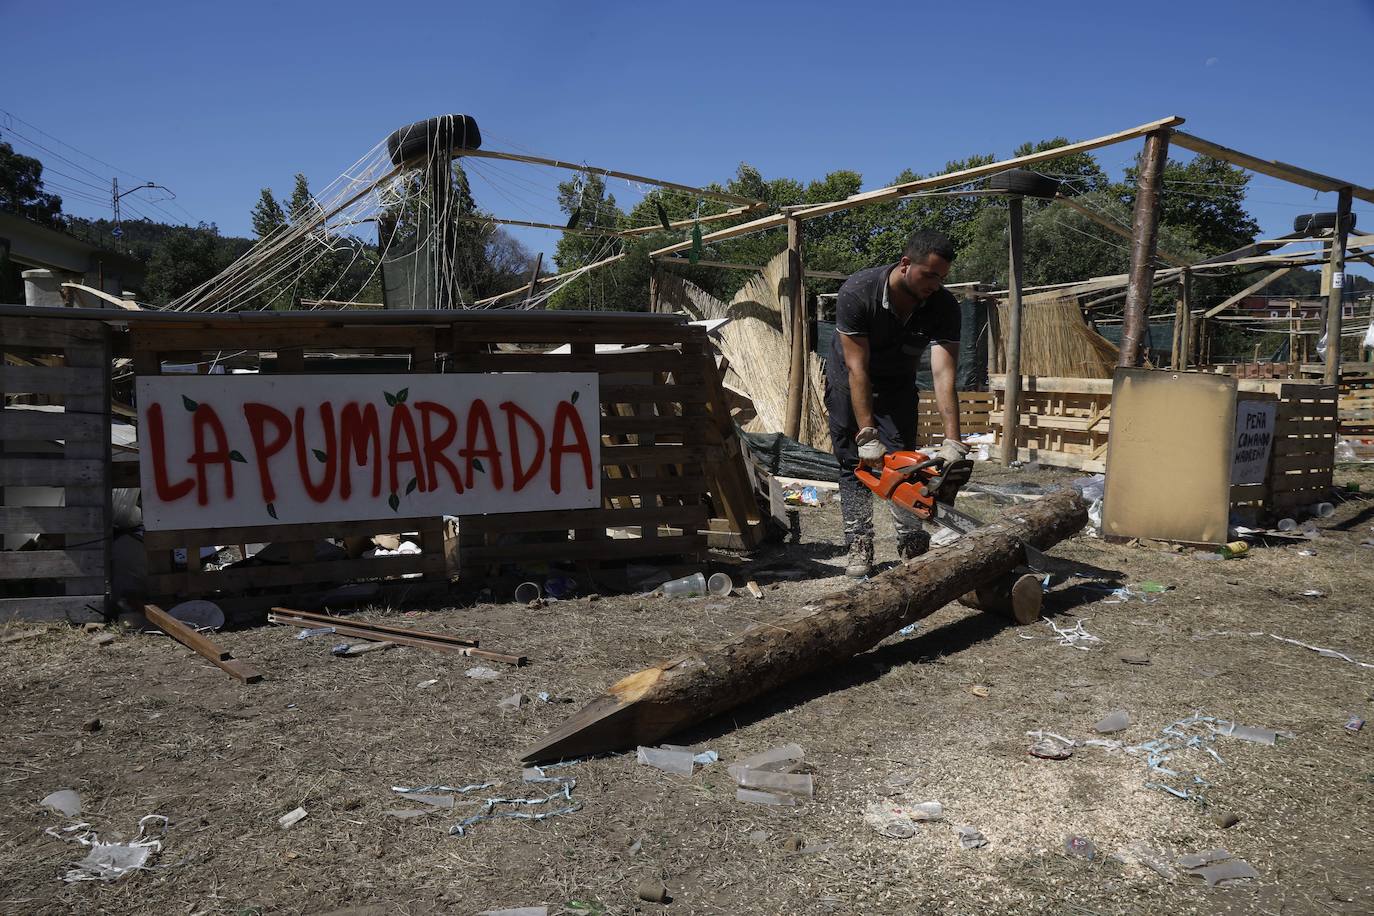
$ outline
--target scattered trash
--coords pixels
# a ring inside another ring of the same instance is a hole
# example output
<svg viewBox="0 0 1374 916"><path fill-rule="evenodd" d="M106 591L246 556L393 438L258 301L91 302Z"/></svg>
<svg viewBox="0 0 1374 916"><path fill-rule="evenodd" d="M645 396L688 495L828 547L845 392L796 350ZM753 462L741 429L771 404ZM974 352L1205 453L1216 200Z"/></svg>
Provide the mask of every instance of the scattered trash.
<svg viewBox="0 0 1374 916"><path fill-rule="evenodd" d="M176 604L166 611L170 616L198 630L216 630L224 626L225 618L223 610L214 602L201 599L193 599Z"/></svg>
<svg viewBox="0 0 1374 916"><path fill-rule="evenodd" d="M1301 597L1314 598L1321 598L1325 597L1325 593L1317 589L1309 589L1301 592Z"/></svg>
<svg viewBox="0 0 1374 916"><path fill-rule="evenodd" d="M1223 545L1218 551L1218 555L1228 559L1232 559L1245 556L1247 555L1250 547L1248 543L1242 540L1236 540Z"/></svg>
<svg viewBox="0 0 1374 916"><path fill-rule="evenodd" d="M695 754L693 758L694 763L704 765L709 765L718 762L719 758L719 754L713 750L708 750Z"/></svg>
<svg viewBox="0 0 1374 916"><path fill-rule="evenodd" d="M750 579L746 583L746 590L756 599L762 600L763 596L762 590L755 580Z"/></svg>
<svg viewBox="0 0 1374 916"><path fill-rule="evenodd" d="M453 795L430 794L419 792L401 792L397 795L405 799L436 809L452 809L455 805L455 799Z"/></svg>
<svg viewBox="0 0 1374 916"><path fill-rule="evenodd" d="M717 572L712 574L708 579L706 587L709 594L715 597L728 597L733 592L734 586L730 577L724 573Z"/></svg>
<svg viewBox="0 0 1374 916"><path fill-rule="evenodd" d="M981 685L974 685L969 688L969 692L974 696L981 698L987 698L990 692L988 687Z"/></svg>
<svg viewBox="0 0 1374 916"><path fill-rule="evenodd" d="M391 817L397 819L403 820L414 819L436 813L441 809L432 807L430 808L388 809L383 811L383 816Z"/></svg>
<svg viewBox="0 0 1374 916"><path fill-rule="evenodd" d="M636 895L638 899L649 902L666 903L670 899L667 888L661 880L655 879L645 879L639 883L636 889Z"/></svg>
<svg viewBox="0 0 1374 916"><path fill-rule="evenodd" d="M537 821L568 814L581 810L581 803L575 803L559 808L541 812L519 811L519 807L542 805L560 799L571 801L571 792L577 783L570 778L563 782L562 788L542 798L488 798L479 812L464 819L450 829L450 835L465 836L468 829L481 821L502 818L521 819ZM518 806L516 810L495 810L499 805L513 805Z"/></svg>
<svg viewBox="0 0 1374 916"><path fill-rule="evenodd" d="M521 604L528 604L541 598L542 594L540 586L536 583L532 582L524 582L517 586L514 592L514 597L515 601Z"/></svg>
<svg viewBox="0 0 1374 916"><path fill-rule="evenodd" d="M1336 658L1366 668L1374 668L1374 663L1370 663L1358 661L1343 653L1334 650L1322 648L1304 643L1297 640L1279 636L1275 634L1268 634L1274 639L1314 651L1326 657Z"/></svg>
<svg viewBox="0 0 1374 916"><path fill-rule="evenodd" d="M1128 712L1124 710L1116 710L1109 713L1093 725L1093 730L1100 734L1113 734L1124 730L1130 725L1130 717Z"/></svg>
<svg viewBox="0 0 1374 916"><path fill-rule="evenodd" d="M150 814L141 818L138 823L138 832L134 839L124 843L102 843L97 833L83 823L60 829L50 827L45 830L46 834L65 841L76 842L91 849L86 856L64 874L64 881L71 883L90 880L114 881L123 878L137 870L146 870L148 860L163 848L160 838L145 837L145 832L152 821L161 821L164 831L169 820L162 815Z"/></svg>
<svg viewBox="0 0 1374 916"><path fill-rule="evenodd" d="M1308 511L1314 516L1320 518L1327 518L1332 517L1335 513L1335 508L1333 504L1329 502L1320 502L1312 505Z"/></svg>
<svg viewBox="0 0 1374 916"><path fill-rule="evenodd" d="M1215 849L1207 852L1182 856L1178 860L1178 864L1185 874L1204 879L1209 887L1215 886L1224 881L1254 879L1260 876L1247 862L1232 857L1230 853L1223 849Z"/></svg>
<svg viewBox="0 0 1374 916"><path fill-rule="evenodd" d="M386 650L396 647L396 643L388 641L378 641L349 644L343 644L337 645L331 649L331 654L338 657L352 657Z"/></svg>
<svg viewBox="0 0 1374 916"><path fill-rule="evenodd" d="M1151 660L1148 655L1141 653L1123 653L1118 656L1119 660L1126 664L1135 665L1149 665Z"/></svg>
<svg viewBox="0 0 1374 916"><path fill-rule="evenodd" d="M796 796L782 795L769 792L743 788L738 788L736 792L736 799L740 801L759 804L778 806L795 806L797 802Z"/></svg>
<svg viewBox="0 0 1374 916"><path fill-rule="evenodd" d="M281 829L289 829L298 823L307 816L307 811L302 806L297 808L280 817L279 822Z"/></svg>
<svg viewBox="0 0 1374 916"><path fill-rule="evenodd" d="M1216 734L1223 736L1239 738L1251 742L1274 746L1279 733L1274 730L1242 725L1232 722L1223 722L1220 727L1216 729Z"/></svg>
<svg viewBox="0 0 1374 916"><path fill-rule="evenodd" d="M493 669L483 666L478 666L465 670L465 676L478 679L494 679L499 676L499 672Z"/></svg>
<svg viewBox="0 0 1374 916"><path fill-rule="evenodd" d="M504 909L483 911L477 916L548 916L548 906L532 906L530 907L508 908Z"/></svg>
<svg viewBox="0 0 1374 916"><path fill-rule="evenodd" d="M916 834L915 822L905 814L901 806L889 802L875 801L868 804L864 813L864 822L881 835L896 839L909 839Z"/></svg>
<svg viewBox="0 0 1374 916"><path fill-rule="evenodd" d="M1067 759L1072 756L1073 742L1054 736L1046 736L1039 739L1029 747L1028 754L1042 759L1057 760Z"/></svg>
<svg viewBox="0 0 1374 916"><path fill-rule="evenodd" d="M1090 633L1085 629L1086 619L1077 621L1074 627L1061 627L1052 620L1046 618L1041 621L1051 627L1055 634L1052 638L1059 645L1089 651L1098 643L1103 642L1101 638ZM1030 634L1018 633L1019 638L1031 640L1041 638Z"/></svg>
<svg viewBox="0 0 1374 916"><path fill-rule="evenodd" d="M517 692L500 700L497 707L504 710L517 710L521 707L524 698L522 693Z"/></svg>
<svg viewBox="0 0 1374 916"><path fill-rule="evenodd" d="M909 636L915 633L919 627L919 623L913 623L901 628L898 632L899 635L905 636Z"/></svg>
<svg viewBox="0 0 1374 916"><path fill-rule="evenodd" d="M741 759L730 765L727 769L732 778L739 780L742 773L748 770L779 772L791 772L799 765L803 757L803 749L794 742L780 747L770 749Z"/></svg>
<svg viewBox="0 0 1374 916"><path fill-rule="evenodd" d="M1091 861L1097 856L1096 846L1088 839L1078 836L1071 836L1066 837L1063 845L1066 852L1070 855Z"/></svg>
<svg viewBox="0 0 1374 916"><path fill-rule="evenodd" d="M1131 856L1140 864L1154 871L1167 880L1172 881L1175 876L1175 871L1169 859L1160 851L1146 845L1142 842L1136 842L1128 850Z"/></svg>
<svg viewBox="0 0 1374 916"><path fill-rule="evenodd" d="M82 723L81 730L87 733L94 733L102 730L102 721L98 718L91 718Z"/></svg>
<svg viewBox="0 0 1374 916"><path fill-rule="evenodd" d="M544 582L544 593L554 600L563 600L570 597L576 592L577 582L568 576L551 576Z"/></svg>
<svg viewBox="0 0 1374 916"><path fill-rule="evenodd" d="M1217 810L1212 816L1213 821L1222 829L1228 829L1236 825L1240 820L1239 816L1229 811L1221 810Z"/></svg>
<svg viewBox="0 0 1374 916"><path fill-rule="evenodd" d="M1343 727L1348 733L1353 734L1357 733L1362 730L1365 724L1365 720L1358 716L1351 714Z"/></svg>
<svg viewBox="0 0 1374 916"><path fill-rule="evenodd" d="M797 484L788 484L783 490L783 500L786 505L816 507L822 506L824 502L819 490L814 486L804 486Z"/></svg>
<svg viewBox="0 0 1374 916"><path fill-rule="evenodd" d="M438 678L434 679L428 679L419 683L416 685L417 689L425 689L438 683Z"/></svg>
<svg viewBox="0 0 1374 916"><path fill-rule="evenodd" d="M673 775L683 775L690 776L693 772L693 754L689 751L685 751L639 746L636 753L636 759L638 763L650 766Z"/></svg>
<svg viewBox="0 0 1374 916"><path fill-rule="evenodd" d="M771 792L810 797L814 795L814 778L808 774L782 773L764 770L744 769L738 777L739 786L746 788L766 790Z"/></svg>
<svg viewBox="0 0 1374 916"><path fill-rule="evenodd" d="M298 640L308 639L316 636L332 634L336 632L336 628L332 626L314 628L303 628L293 637Z"/></svg>
<svg viewBox="0 0 1374 916"><path fill-rule="evenodd" d="M755 844L761 844L765 842L771 837L771 832L764 830L754 830L748 834L748 839Z"/></svg>
<svg viewBox="0 0 1374 916"><path fill-rule="evenodd" d="M987 838L977 829L971 826L963 825L954 827L958 834L961 846L965 849L974 849L983 847L988 844Z"/></svg>
<svg viewBox="0 0 1374 916"><path fill-rule="evenodd" d="M678 598L687 597L699 597L706 595L706 578L700 571L684 577L666 582L661 587L665 596Z"/></svg>
<svg viewBox="0 0 1374 916"><path fill-rule="evenodd" d="M67 817L75 817L81 813L83 805L81 797L75 790L67 789L62 789L49 794L40 800L40 804Z"/></svg>
<svg viewBox="0 0 1374 916"><path fill-rule="evenodd" d="M408 795L434 793L448 793L463 794L497 786L497 782L485 782L478 784L472 784L460 787L438 784L409 787L401 786L392 786L390 790L401 795Z"/></svg>

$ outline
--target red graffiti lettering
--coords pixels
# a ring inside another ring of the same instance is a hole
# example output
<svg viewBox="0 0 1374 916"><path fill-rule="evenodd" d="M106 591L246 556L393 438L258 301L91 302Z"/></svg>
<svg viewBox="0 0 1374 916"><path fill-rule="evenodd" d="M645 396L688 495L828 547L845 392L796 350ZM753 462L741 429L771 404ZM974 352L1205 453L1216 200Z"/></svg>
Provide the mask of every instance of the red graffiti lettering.
<svg viewBox="0 0 1374 916"><path fill-rule="evenodd" d="M466 462L466 483L470 489L474 484L474 464L479 457L487 457L487 472L494 489L499 490L503 488L503 477L501 465L501 452L496 448L491 416L483 399L475 399L470 406L466 426L466 447L459 450L459 454ZM480 449L476 448L476 442L479 426L487 447Z"/></svg>
<svg viewBox="0 0 1374 916"><path fill-rule="evenodd" d="M319 484L314 483L310 472L307 454L306 435L304 424L306 411L302 406L295 411L295 429L296 453L300 475L308 495L315 503L323 503L331 496L337 471L338 459L336 448L334 413L332 403L324 402L318 407L325 437L324 458L323 463L325 467L323 481Z"/></svg>
<svg viewBox="0 0 1374 916"><path fill-rule="evenodd" d="M367 444L371 440L373 451L373 473L371 495L375 498L381 494L381 441L378 417L375 406L368 403L361 410L356 402L349 402L342 410L340 422L340 497L346 501L351 495L350 459L355 460L359 468L367 466Z"/></svg>
<svg viewBox="0 0 1374 916"><path fill-rule="evenodd" d="M234 491L232 461L224 426L213 408L201 402L195 409L192 419L195 450L188 461L196 466L197 498L199 506L207 505L209 500L207 477L207 465L218 464L223 468L225 499L232 499ZM212 433L216 441L215 449L207 449L205 444L206 432Z"/></svg>
<svg viewBox="0 0 1374 916"><path fill-rule="evenodd" d="M438 474L435 466L443 465L457 493L464 493L464 488L458 468L444 453L454 440L457 430L457 418L446 406L433 401L417 401L415 406L420 415L424 459L428 477L428 490L433 491L438 489ZM446 424L443 433L437 437L433 436L432 419L434 415L443 418Z"/></svg>
<svg viewBox="0 0 1374 916"><path fill-rule="evenodd" d="M173 502L187 495L196 484L189 476L173 485L169 481L165 448L165 436L161 403L152 403L147 412L147 423L150 449L153 466L155 489L158 500L164 502Z"/></svg>
<svg viewBox="0 0 1374 916"><path fill-rule="evenodd" d="M593 485L593 470L590 450L584 428L580 416L573 405L565 399L558 403L555 411L554 426L554 441L550 450L551 460L551 489L556 494L561 493L561 477L563 456L570 454L581 457L583 468L586 488L590 490ZM571 444L565 443L565 435L570 431L574 440Z"/></svg>
<svg viewBox="0 0 1374 916"><path fill-rule="evenodd" d="M413 418L408 404L398 402L393 409L389 432L388 458L390 487L393 494L401 494L398 486L399 476L399 465L403 462L410 464L414 472L413 476L421 492L428 490ZM404 450L399 450L398 446L403 433L408 447Z"/></svg>
<svg viewBox="0 0 1374 916"><path fill-rule="evenodd" d="M533 479L542 465L544 457L545 439L543 430L529 413L513 402L508 401L500 404L500 409L507 413L507 426L513 478L513 490L518 493ZM534 434L536 442L531 461L528 466L522 466L522 455L519 443L519 432L516 419L523 421Z"/></svg>
<svg viewBox="0 0 1374 916"><path fill-rule="evenodd" d="M268 460L287 445L291 430L290 418L283 412L267 404L248 402L243 405L243 413L248 426L254 450L262 498L267 503L275 502L276 494ZM275 437L269 442L266 435L268 425L273 426Z"/></svg>

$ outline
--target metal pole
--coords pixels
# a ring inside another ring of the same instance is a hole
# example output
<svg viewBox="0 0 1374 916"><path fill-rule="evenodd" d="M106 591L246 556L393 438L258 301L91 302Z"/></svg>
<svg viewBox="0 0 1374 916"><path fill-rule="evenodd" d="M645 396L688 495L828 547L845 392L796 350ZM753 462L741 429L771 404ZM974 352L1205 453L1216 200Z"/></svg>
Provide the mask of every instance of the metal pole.
<svg viewBox="0 0 1374 916"><path fill-rule="evenodd" d="M1147 133L1138 173L1137 194L1134 207L1129 278L1123 321L1122 341L1119 353L1118 367L1137 367L1140 363L1141 343L1145 336L1153 279L1159 216L1159 192L1168 149L1169 130Z"/></svg>
<svg viewBox="0 0 1374 916"><path fill-rule="evenodd" d="M1352 187L1343 187L1338 192L1337 216L1330 251L1330 290L1328 294L1326 322L1326 345L1324 382L1328 385L1338 385L1340 380L1342 317L1342 298L1344 283L1344 262L1352 195Z"/></svg>
<svg viewBox="0 0 1374 916"><path fill-rule="evenodd" d="M801 255L801 223L794 216L787 216L788 240L787 274L784 285L791 331L791 355L784 432L789 438L799 439L802 407L807 373L805 300L804 279Z"/></svg>
<svg viewBox="0 0 1374 916"><path fill-rule="evenodd" d="M1009 197L1009 256L1006 342L1005 349L1005 382L1000 455L1003 466L1010 466L1017 457L1017 433L1019 422L1019 399L1021 391L1021 375L1020 360L1021 352L1022 308L1021 293L1023 282L1023 198L1019 196Z"/></svg>

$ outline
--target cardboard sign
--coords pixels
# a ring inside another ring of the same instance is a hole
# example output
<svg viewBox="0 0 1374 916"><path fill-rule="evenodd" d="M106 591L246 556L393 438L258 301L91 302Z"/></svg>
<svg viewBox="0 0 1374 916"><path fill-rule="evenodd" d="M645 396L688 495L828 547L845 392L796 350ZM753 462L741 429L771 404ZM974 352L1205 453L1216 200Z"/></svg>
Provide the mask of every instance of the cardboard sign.
<svg viewBox="0 0 1374 916"><path fill-rule="evenodd" d="M143 517L147 530L160 530L591 508L600 507L599 385L596 373L481 374L154 376L137 379Z"/></svg>
<svg viewBox="0 0 1374 916"><path fill-rule="evenodd" d="M1231 484L1258 484L1265 480L1272 443L1276 409L1276 403L1272 401L1248 401L1242 400L1237 402L1235 439L1234 443Z"/></svg>

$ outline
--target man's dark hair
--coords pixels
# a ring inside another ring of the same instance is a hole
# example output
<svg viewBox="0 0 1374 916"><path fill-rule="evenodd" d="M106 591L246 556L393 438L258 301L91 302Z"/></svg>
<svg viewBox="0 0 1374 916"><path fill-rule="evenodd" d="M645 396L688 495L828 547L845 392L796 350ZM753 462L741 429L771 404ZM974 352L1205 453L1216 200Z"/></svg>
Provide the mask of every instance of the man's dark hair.
<svg viewBox="0 0 1374 916"><path fill-rule="evenodd" d="M956 256L953 244L945 234L934 230L919 230L911 234L902 253L914 263L922 263L932 252L952 264Z"/></svg>

